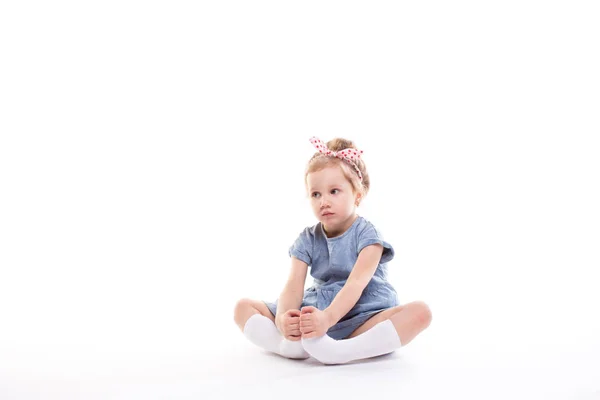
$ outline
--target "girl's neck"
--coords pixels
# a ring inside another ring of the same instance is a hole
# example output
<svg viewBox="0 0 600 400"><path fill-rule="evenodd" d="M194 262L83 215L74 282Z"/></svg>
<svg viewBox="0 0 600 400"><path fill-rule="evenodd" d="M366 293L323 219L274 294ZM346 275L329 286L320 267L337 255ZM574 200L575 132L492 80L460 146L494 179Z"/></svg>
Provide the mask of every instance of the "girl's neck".
<svg viewBox="0 0 600 400"><path fill-rule="evenodd" d="M348 219L340 230L336 231L328 231L325 226L324 224L323 226L323 230L325 233L327 238L332 238L337 237L342 235L351 227L358 217L358 214L354 213Z"/></svg>

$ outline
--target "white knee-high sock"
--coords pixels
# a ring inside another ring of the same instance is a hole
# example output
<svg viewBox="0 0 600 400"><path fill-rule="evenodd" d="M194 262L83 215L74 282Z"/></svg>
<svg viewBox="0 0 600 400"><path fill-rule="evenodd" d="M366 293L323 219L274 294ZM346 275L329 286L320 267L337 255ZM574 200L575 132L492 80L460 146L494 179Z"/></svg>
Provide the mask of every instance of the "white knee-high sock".
<svg viewBox="0 0 600 400"><path fill-rule="evenodd" d="M335 340L326 335L318 338L302 339L303 348L313 357L324 364L342 364L355 360L373 357L389 353L402 346L402 344L393 324L391 320L385 320L364 333L352 338L344 340Z"/></svg>
<svg viewBox="0 0 600 400"><path fill-rule="evenodd" d="M304 359L309 358L309 354L303 348L301 341L291 341L284 338L275 325L270 319L260 314L254 314L249 318L244 327L243 333L254 344L266 350L280 355L287 358L298 359Z"/></svg>

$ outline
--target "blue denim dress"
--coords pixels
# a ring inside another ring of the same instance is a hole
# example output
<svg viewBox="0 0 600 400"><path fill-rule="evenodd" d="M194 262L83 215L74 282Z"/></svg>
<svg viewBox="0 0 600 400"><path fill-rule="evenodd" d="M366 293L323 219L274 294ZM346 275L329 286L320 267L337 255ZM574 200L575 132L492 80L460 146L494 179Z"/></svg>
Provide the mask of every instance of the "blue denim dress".
<svg viewBox="0 0 600 400"><path fill-rule="evenodd" d="M314 280L313 285L305 290L301 307L308 306L313 306L321 310L327 308L344 285L349 276L361 250L365 247L374 244L381 244L384 248L382 256L374 275L365 288L360 298L351 310L337 323L328 330L327 334L334 339L338 340L346 338L357 328L374 315L386 309L399 305L397 294L393 287L388 281L388 262L393 259L394 251L391 245L384 240L378 230L368 221L362 217L358 216L349 229L340 236L328 238L325 233L321 223L304 229L289 250L289 255L295 257L309 265L310 273ZM263 301L275 317L277 309L277 300L273 302Z"/></svg>

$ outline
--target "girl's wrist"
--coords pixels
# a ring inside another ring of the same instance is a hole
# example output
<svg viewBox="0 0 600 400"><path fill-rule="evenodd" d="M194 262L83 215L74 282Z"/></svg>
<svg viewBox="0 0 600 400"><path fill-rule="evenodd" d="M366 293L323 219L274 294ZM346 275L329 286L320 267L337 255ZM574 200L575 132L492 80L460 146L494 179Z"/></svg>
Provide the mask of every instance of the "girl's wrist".
<svg viewBox="0 0 600 400"><path fill-rule="evenodd" d="M329 328L336 324L338 322L332 314L330 309L328 308L327 308L323 310L323 312L326 318L326 323L328 328Z"/></svg>

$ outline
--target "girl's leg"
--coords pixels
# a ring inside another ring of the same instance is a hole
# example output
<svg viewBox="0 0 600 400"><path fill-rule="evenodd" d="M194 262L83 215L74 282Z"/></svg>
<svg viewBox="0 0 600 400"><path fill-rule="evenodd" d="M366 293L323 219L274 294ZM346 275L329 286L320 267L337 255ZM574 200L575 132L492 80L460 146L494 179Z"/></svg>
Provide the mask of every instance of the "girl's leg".
<svg viewBox="0 0 600 400"><path fill-rule="evenodd" d="M275 325L274 321L274 317L269 309L263 302L247 299L241 299L236 305L234 312L234 320L248 340L259 347L287 358L300 359L305 359L310 356L305 352L300 341L289 341L283 337Z"/></svg>
<svg viewBox="0 0 600 400"><path fill-rule="evenodd" d="M416 302L391 308L375 315L353 332L348 339L337 341L326 335L313 339L302 339L303 346L310 355L325 364L340 364L355 360L387 354L408 343L419 333L428 327L431 321L431 313L428 306L422 302Z"/></svg>
<svg viewBox="0 0 600 400"><path fill-rule="evenodd" d="M423 302L417 301L388 309L381 312L372 317L354 331L348 338L352 338L364 333L379 323L388 319L391 320L401 341L402 345L406 345L416 337L421 332L429 326L432 318L430 308Z"/></svg>
<svg viewBox="0 0 600 400"><path fill-rule="evenodd" d="M265 317L270 319L274 324L275 319L270 310L263 302L249 299L242 299L237 302L234 311L234 320L242 332L246 323L251 316L255 314L259 314Z"/></svg>

